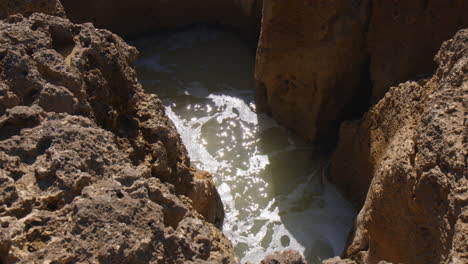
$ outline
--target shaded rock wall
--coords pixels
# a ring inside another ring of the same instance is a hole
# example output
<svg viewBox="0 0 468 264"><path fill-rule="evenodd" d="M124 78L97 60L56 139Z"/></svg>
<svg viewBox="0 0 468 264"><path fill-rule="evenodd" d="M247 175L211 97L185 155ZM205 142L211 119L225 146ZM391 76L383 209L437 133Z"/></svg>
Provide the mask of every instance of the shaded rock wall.
<svg viewBox="0 0 468 264"><path fill-rule="evenodd" d="M32 1L28 0L2 0L0 3L0 19L3 19L11 15L20 13L25 16L28 16L35 12L43 13L56 16L64 17L65 15L64 9L62 5L59 0L36 0Z"/></svg>
<svg viewBox="0 0 468 264"><path fill-rule="evenodd" d="M187 263L201 261L238 263L231 244L215 226L221 226L224 216L221 201L209 174L192 169L186 150L173 124L168 118L157 96L144 93L133 66L138 54L136 49L127 45L121 38L106 30L96 29L90 24L73 24L67 19L36 13L26 18L18 14L0 22L0 263L72 263L86 261L102 263Z"/></svg>
<svg viewBox="0 0 468 264"><path fill-rule="evenodd" d="M101 0L84 0L80 1L70 0L61 0L64 6L70 19L75 22L93 22L96 27L105 28L125 37L132 37L153 32L164 29L170 29L177 27L186 26L195 23L204 23L228 26L232 27L246 33L250 36L255 36L259 33L262 3L262 0L207 0L203 1L191 0L172 1L158 0L141 0L123 1Z"/></svg>
<svg viewBox="0 0 468 264"><path fill-rule="evenodd" d="M437 67L433 60L434 56L439 49L442 43L450 38L459 30L468 26L468 18L466 14L468 7L468 1L462 0L422 0L400 1L386 0L382 1L372 1L372 8L367 43L371 60L370 71L373 84L372 95L372 103L376 103L383 97L390 87L411 79L419 79L421 75L431 75Z"/></svg>
<svg viewBox="0 0 468 264"><path fill-rule="evenodd" d="M398 263L467 263L468 205L467 128L468 104L468 29L459 32L450 40L443 44L435 59L439 66L432 78L406 82L390 89L383 99L369 110L360 121L345 122L341 127L338 147L333 157L331 169L331 177L349 196L354 197L357 204L365 203L356 222L345 256L353 259L360 263L375 263L382 260ZM368 193L366 186L370 186Z"/></svg>
<svg viewBox="0 0 468 264"><path fill-rule="evenodd" d="M431 74L435 68L432 58L443 41L451 37L457 30L468 26L468 18L465 14L468 9L468 2L463 0L399 1L388 0L378 1L371 0L353 1L338 0L326 1L290 1L272 0L264 2L264 12L261 33L257 53L256 73L257 89L257 102L260 110L268 112L281 123L308 139L320 142L337 133L339 123L363 112L368 109L369 103L375 103L383 97L389 86L423 74Z"/></svg>
<svg viewBox="0 0 468 264"><path fill-rule="evenodd" d="M339 121L350 107L346 107L358 96L355 92L356 87L365 86L367 67L365 47L366 18L369 7L366 0L362 2L337 0L301 1L295 0L291 1L273 0L264 2L261 34L258 46L255 73L255 78L257 82L257 104L260 111L266 111L284 126L291 128L304 137L312 140L325 137L338 128Z"/></svg>

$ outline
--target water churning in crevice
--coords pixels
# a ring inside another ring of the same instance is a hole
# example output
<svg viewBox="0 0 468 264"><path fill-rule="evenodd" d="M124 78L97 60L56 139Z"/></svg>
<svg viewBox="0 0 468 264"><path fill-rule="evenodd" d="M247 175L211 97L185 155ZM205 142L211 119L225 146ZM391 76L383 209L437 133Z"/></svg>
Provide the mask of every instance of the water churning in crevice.
<svg viewBox="0 0 468 264"><path fill-rule="evenodd" d="M352 207L322 175L328 162L311 147L263 114L256 115L254 101L255 87L253 78L255 53L251 48L234 34L198 26L186 31L163 34L138 40L133 43L142 53L137 64L140 79L147 92L159 94L168 114L175 124L188 150L193 166L213 174L225 207L226 215L223 230L233 243L243 263L250 261L256 264L266 255L274 251L290 248L302 251L310 263L317 263L322 259L340 254L356 214Z"/></svg>

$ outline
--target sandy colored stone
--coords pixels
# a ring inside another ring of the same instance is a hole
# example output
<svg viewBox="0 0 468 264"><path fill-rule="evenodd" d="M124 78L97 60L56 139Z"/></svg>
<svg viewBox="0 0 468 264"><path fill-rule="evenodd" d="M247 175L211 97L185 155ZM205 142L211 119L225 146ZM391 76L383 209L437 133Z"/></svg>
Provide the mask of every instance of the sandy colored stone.
<svg viewBox="0 0 468 264"><path fill-rule="evenodd" d="M238 263L231 243L214 224L219 227L225 214L211 175L191 168L186 149L157 96L145 94L139 82L133 65L138 55L138 51L107 30L96 29L90 24L73 24L67 19L34 12L28 19L18 14L0 21L0 258L1 264L20 263L187 263L195 262ZM199 199L193 193L206 195ZM201 173L204 177L195 176Z"/></svg>
<svg viewBox="0 0 468 264"><path fill-rule="evenodd" d="M286 250L283 252L279 252L277 251L265 257L260 263L261 264L307 264L307 262L303 256L298 252L294 250Z"/></svg>
<svg viewBox="0 0 468 264"><path fill-rule="evenodd" d="M410 79L420 79L422 75L430 75L437 68L432 59L443 41L447 40L458 30L468 26L468 19L466 13L468 2L463 0L448 1L440 0L429 1L419 0L414 1L374 0L352 1L339 0L307 1L294 0L290 1L274 0L264 2L261 33L257 51L255 77L257 84L257 105L259 110L269 113L281 124L292 129L305 138L320 143L336 136L341 121L358 117L381 99L391 86Z"/></svg>
<svg viewBox="0 0 468 264"><path fill-rule="evenodd" d="M257 103L259 110L268 112L280 123L308 139L318 141L332 135L338 128L339 121L350 113L352 103L365 97L365 91L367 68L365 46L365 37L368 9L368 1L351 1L337 0L303 1L295 0L289 1L273 0L264 2L261 34L257 51L255 74L257 85Z"/></svg>
<svg viewBox="0 0 468 264"><path fill-rule="evenodd" d="M10 15L21 13L25 16L28 16L35 12L43 13L51 15L65 17L65 12L63 6L59 0L0 0L0 19L4 19Z"/></svg>
<svg viewBox="0 0 468 264"><path fill-rule="evenodd" d="M352 260L348 259L343 259L339 257L335 257L323 261L322 264L356 264L356 262Z"/></svg>
<svg viewBox="0 0 468 264"><path fill-rule="evenodd" d="M450 38L459 30L468 26L468 17L466 13L468 9L468 1L462 0L447 1L443 0L413 0L409 1L380 0L372 2L372 7L367 43L370 59L369 71L373 85L372 92L372 103L376 103L383 97L390 87L411 79L419 79L423 76L430 76L437 68L437 64L432 60L442 43Z"/></svg>
<svg viewBox="0 0 468 264"><path fill-rule="evenodd" d="M457 33L451 40L444 42L435 58L439 68L431 78L417 81L409 81L391 89L380 102L371 108L360 121L348 122L341 126L339 145L332 159L331 178L358 204L365 202L359 214L345 254L359 263L375 263L381 260L397 263L468 263L467 217L468 207L467 131L468 101L468 29ZM362 185L369 186L368 193Z"/></svg>

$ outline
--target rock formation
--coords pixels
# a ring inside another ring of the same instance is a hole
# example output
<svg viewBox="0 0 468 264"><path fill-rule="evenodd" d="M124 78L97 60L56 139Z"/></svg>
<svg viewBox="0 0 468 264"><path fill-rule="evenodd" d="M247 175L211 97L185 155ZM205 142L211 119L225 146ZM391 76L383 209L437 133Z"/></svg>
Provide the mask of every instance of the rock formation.
<svg viewBox="0 0 468 264"><path fill-rule="evenodd" d="M330 177L361 209L343 257L328 260L324 263L379 263L383 260L398 263L468 263L467 121L468 109L468 30L463 30L443 45L436 57L438 68L431 78L421 79L436 68L431 59L437 48L459 28L468 26L468 1L323 0L311 1L255 0L163 1L82 1L62 0L73 21L90 21L130 37L153 31L196 23L228 25L254 35L258 32L261 4L263 9L263 22L257 54L256 78L258 108L271 114L282 124L293 129L306 138L317 142L335 135L341 121L367 110L368 103L377 103L361 119L341 124L338 146L333 156ZM232 245L220 231L224 215L222 204L209 173L192 169L187 152L157 96L144 94L133 67L138 51L107 30L97 29L91 24L74 24L65 18L65 11L58 0L0 1L0 74L0 263L73 263L85 261L103 263L238 263ZM262 263L304 263L303 258L294 251L270 255ZM387 91L390 86L414 77L419 80L403 83Z"/></svg>
<svg viewBox="0 0 468 264"><path fill-rule="evenodd" d="M372 6L367 43L370 60L369 71L373 85L372 92L372 103L376 103L383 97L390 87L411 79L419 79L421 75L431 75L437 66L432 59L444 41L449 39L459 30L468 26L468 17L466 13L468 9L468 1L462 0L447 1L443 0L417 0L405 1L381 0L371 2Z"/></svg>
<svg viewBox="0 0 468 264"><path fill-rule="evenodd" d="M335 0L302 1L296 0L286 1L273 0L264 2L263 21L257 53L256 74L258 108L269 113L282 124L310 140L320 142L336 135L341 120L352 118L368 109L369 102L375 103L381 99L390 86L424 74L431 74L435 67L431 59L444 40L448 39L458 30L468 26L468 2L463 0L404 1L384 0L380 1L368 0L357 1Z"/></svg>
<svg viewBox="0 0 468 264"><path fill-rule="evenodd" d="M382 100L370 109L360 121L345 122L341 127L339 144L332 160L331 177L358 204L364 203L350 238L350 243L344 255L360 263L375 263L381 259L395 263L468 263L468 160L467 130L468 104L468 29L457 33L451 40L444 42L435 58L438 68L431 78L403 83L396 87L392 87Z"/></svg>
<svg viewBox="0 0 468 264"><path fill-rule="evenodd" d="M305 264L307 263L303 256L298 252L293 250L287 250L281 253L279 252L273 252L275 253L269 255L263 259L260 263L261 264Z"/></svg>
<svg viewBox="0 0 468 264"><path fill-rule="evenodd" d="M124 1L102 0L83 0L79 1L71 0L61 0L64 6L70 19L75 22L92 22L98 27L108 29L120 35L127 37L132 37L153 32L164 29L172 29L176 27L187 26L196 23L205 23L217 25L228 26L247 34L249 36L257 36L259 31L262 7L262 0L207 0L203 1L191 0L170 1L162 0L140 0Z"/></svg>
<svg viewBox="0 0 468 264"><path fill-rule="evenodd" d="M11 15L20 13L25 16L28 16L35 12L43 13L56 16L65 17L65 13L62 5L59 0L37 0L33 1L23 0L2 0L0 3L0 19L3 19Z"/></svg>
<svg viewBox="0 0 468 264"><path fill-rule="evenodd" d="M365 0L358 4L354 1L327 0L311 1L291 1L273 0L264 2L261 34L258 46L255 76L257 83L257 107L262 111L266 111L284 126L291 128L304 137L312 140L325 137L332 130L338 130L338 120L342 118L345 110L350 110L346 106L352 103L353 97L366 96L357 94L354 88L366 85L367 66L365 48L366 18L368 6Z"/></svg>
<svg viewBox="0 0 468 264"><path fill-rule="evenodd" d="M145 94L137 79L133 64L138 55L137 50L109 31L94 28L91 24L73 24L67 19L40 13L29 14L31 9L26 9L29 19L17 14L0 21L0 263L74 263L84 261L100 263L184 263L210 261L217 263L238 263L231 244L216 226L221 226L224 215L221 202L209 174L191 168L189 157L174 126L167 116L157 96Z"/></svg>

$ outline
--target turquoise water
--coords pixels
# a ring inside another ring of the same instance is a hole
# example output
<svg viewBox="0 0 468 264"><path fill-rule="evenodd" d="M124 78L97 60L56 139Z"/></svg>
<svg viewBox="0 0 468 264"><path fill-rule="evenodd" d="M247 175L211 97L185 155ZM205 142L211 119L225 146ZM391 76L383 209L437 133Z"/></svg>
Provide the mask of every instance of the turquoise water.
<svg viewBox="0 0 468 264"><path fill-rule="evenodd" d="M185 31L164 34L138 40L133 43L142 53L137 64L140 79L147 92L159 94L168 114L175 124L188 150L193 166L213 174L225 207L226 215L223 230L233 243L242 263L249 261L256 264L266 255L276 250L293 249L301 251L311 263L316 263L325 258L340 254L344 247L346 238L356 214L352 207L322 175L328 161L305 142L291 134L267 116L256 113L254 104L255 84L253 78L255 54L251 47L234 34L201 27L195 27Z"/></svg>

